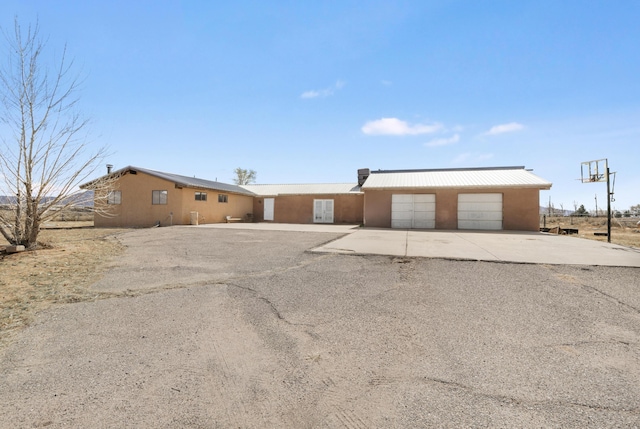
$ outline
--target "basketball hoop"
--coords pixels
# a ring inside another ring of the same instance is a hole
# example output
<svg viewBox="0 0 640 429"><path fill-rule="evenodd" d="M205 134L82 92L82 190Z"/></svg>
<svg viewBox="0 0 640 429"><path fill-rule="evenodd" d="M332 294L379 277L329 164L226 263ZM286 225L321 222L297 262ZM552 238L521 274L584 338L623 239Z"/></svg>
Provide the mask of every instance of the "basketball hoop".
<svg viewBox="0 0 640 429"><path fill-rule="evenodd" d="M607 164L607 159L600 159L581 163L581 179L582 183L606 182L607 180L606 173L608 165Z"/></svg>
<svg viewBox="0 0 640 429"><path fill-rule="evenodd" d="M611 187L610 178L611 174L613 174L615 186L615 172L610 174L608 164L608 159L601 159L581 163L581 183L607 182L607 215L608 219L607 228L607 241L611 243L611 202L615 201L613 197L613 191Z"/></svg>

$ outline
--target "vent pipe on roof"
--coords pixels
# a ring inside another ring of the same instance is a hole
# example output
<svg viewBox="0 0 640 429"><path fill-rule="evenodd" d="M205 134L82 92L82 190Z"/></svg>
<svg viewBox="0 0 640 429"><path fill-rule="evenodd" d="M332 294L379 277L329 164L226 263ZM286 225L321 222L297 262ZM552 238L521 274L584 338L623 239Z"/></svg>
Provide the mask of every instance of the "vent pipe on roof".
<svg viewBox="0 0 640 429"><path fill-rule="evenodd" d="M107 170L107 174L111 174L113 166L112 164L107 164L106 166Z"/></svg>
<svg viewBox="0 0 640 429"><path fill-rule="evenodd" d="M366 168L364 169L358 169L358 185L361 186L363 185L369 176L370 174L370 169Z"/></svg>

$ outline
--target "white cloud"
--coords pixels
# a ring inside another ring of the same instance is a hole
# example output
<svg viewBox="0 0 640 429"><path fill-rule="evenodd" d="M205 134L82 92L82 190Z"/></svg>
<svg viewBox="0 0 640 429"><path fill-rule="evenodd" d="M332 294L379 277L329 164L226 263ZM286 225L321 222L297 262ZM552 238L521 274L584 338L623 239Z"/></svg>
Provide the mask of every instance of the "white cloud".
<svg viewBox="0 0 640 429"><path fill-rule="evenodd" d="M371 135L394 135L399 136L428 134L433 133L442 129L442 125L437 123L433 124L417 124L411 125L406 122L396 118L381 118L381 119L370 121L364 124L361 129L364 134Z"/></svg>
<svg viewBox="0 0 640 429"><path fill-rule="evenodd" d="M459 141L459 134L456 134L449 138L444 138L434 139L426 143L425 142L425 146L430 147L444 146L456 143Z"/></svg>
<svg viewBox="0 0 640 429"><path fill-rule="evenodd" d="M303 92L300 96L300 98L307 99L318 98L322 98L330 96L334 94L336 90L342 89L347 83L343 81L339 80L332 86L324 89L316 90L311 90Z"/></svg>
<svg viewBox="0 0 640 429"><path fill-rule="evenodd" d="M512 132L519 131L524 129L524 125L514 122L493 126L489 131L484 134L488 135L495 135Z"/></svg>

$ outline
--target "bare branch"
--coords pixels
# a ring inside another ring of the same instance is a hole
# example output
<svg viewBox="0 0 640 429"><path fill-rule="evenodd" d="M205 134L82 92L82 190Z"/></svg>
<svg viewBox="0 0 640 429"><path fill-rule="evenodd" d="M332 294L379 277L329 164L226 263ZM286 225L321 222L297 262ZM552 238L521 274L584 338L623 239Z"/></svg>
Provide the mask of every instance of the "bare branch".
<svg viewBox="0 0 640 429"><path fill-rule="evenodd" d="M87 141L86 130L89 122L77 112L79 79L72 73L73 61L67 59L67 49L65 45L60 59L51 70L43 60L45 43L39 38L39 25L30 26L24 34L16 18L12 35L5 33L6 49L6 60L0 69L0 96L1 100L0 125L3 146L0 152L0 194L11 197L10 211L0 213L0 233L11 242L31 248L35 246L41 223L56 215L60 209L80 205L88 205L94 196L78 187L96 171L106 155L105 148L92 149ZM97 184L94 192L107 195L114 186L114 180L106 179Z"/></svg>

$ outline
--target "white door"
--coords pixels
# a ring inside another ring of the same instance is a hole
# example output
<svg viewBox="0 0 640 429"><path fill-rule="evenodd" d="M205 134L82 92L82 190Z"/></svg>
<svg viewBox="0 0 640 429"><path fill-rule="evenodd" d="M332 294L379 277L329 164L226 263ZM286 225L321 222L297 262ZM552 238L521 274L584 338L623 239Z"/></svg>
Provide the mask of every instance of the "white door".
<svg viewBox="0 0 640 429"><path fill-rule="evenodd" d="M498 193L490 194L458 194L458 229L497 230L502 230L503 210L503 205L502 194Z"/></svg>
<svg viewBox="0 0 640 429"><path fill-rule="evenodd" d="M314 200L314 223L334 223L334 200L330 199L328 200Z"/></svg>
<svg viewBox="0 0 640 429"><path fill-rule="evenodd" d="M391 224L392 228L411 229L431 229L435 228L435 194L392 194L392 211Z"/></svg>
<svg viewBox="0 0 640 429"><path fill-rule="evenodd" d="M274 219L274 198L265 198L264 201L264 217L263 217L265 221L273 221Z"/></svg>

